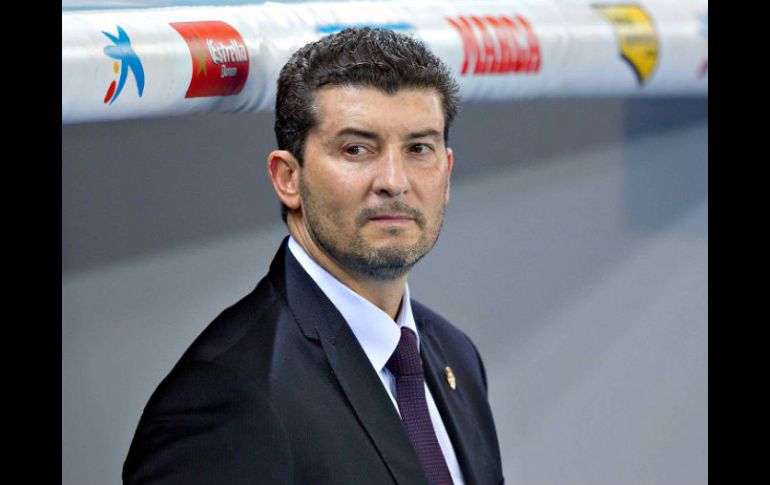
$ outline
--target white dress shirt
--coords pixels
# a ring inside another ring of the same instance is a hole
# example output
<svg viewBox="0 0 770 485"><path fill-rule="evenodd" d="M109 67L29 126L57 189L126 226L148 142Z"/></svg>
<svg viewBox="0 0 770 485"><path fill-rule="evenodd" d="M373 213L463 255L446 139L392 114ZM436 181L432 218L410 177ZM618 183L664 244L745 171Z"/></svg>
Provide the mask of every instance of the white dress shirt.
<svg viewBox="0 0 770 485"><path fill-rule="evenodd" d="M406 285L400 310L395 321L385 312L343 284L313 260L290 235L288 246L294 257L335 306L345 319L381 380L398 413L395 377L385 366L398 345L401 334L400 327L410 328L417 336L418 349L421 341L412 312L408 284ZM425 384L426 401L433 427L453 481L454 485L464 485L464 480L452 445L443 422L427 384Z"/></svg>

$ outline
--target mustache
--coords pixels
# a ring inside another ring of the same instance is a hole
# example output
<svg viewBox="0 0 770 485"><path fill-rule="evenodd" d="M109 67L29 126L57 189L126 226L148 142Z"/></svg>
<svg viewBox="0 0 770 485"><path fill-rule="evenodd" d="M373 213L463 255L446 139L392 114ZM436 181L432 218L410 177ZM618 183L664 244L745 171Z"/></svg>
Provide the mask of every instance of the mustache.
<svg viewBox="0 0 770 485"><path fill-rule="evenodd" d="M402 214L412 218L421 228L425 222L425 217L421 211L401 201L393 201L378 206L365 208L359 214L356 219L357 226L360 226L366 223L368 219L388 214Z"/></svg>

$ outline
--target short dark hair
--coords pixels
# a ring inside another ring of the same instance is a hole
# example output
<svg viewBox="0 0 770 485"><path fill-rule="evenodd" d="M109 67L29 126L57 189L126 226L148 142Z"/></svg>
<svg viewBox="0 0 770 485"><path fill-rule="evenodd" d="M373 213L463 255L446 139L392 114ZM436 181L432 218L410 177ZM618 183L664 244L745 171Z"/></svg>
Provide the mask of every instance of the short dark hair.
<svg viewBox="0 0 770 485"><path fill-rule="evenodd" d="M290 151L302 167L306 135L317 123L313 109L316 91L326 85L341 85L374 87L391 95L404 88L436 89L441 99L445 124L443 141L448 142L449 128L459 109L459 86L447 66L426 48L424 44L408 35L387 30L366 27L345 29L310 43L295 52L281 70L277 83L274 128L279 149ZM281 218L286 222L287 207L282 204Z"/></svg>

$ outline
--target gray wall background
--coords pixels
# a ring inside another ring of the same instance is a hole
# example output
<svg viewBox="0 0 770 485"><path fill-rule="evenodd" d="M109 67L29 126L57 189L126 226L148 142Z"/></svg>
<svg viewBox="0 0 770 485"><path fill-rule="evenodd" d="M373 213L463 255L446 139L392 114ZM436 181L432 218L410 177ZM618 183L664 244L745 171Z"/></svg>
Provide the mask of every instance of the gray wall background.
<svg viewBox="0 0 770 485"><path fill-rule="evenodd" d="M465 105L450 138L457 161L445 229L435 249L415 269L409 281L414 296L443 314L472 337L484 357L490 381L490 399L499 431L506 479L508 484L707 484L707 99L564 99ZM85 485L120 483L120 469L145 402L187 346L220 311L250 291L264 274L285 231L265 168L266 156L273 146L271 113L217 115L62 126L62 484Z"/></svg>

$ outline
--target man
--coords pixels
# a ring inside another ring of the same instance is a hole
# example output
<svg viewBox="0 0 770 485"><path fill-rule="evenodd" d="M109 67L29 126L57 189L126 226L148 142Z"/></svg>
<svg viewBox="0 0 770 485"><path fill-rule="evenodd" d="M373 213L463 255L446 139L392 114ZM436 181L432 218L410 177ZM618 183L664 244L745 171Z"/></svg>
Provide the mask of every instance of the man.
<svg viewBox="0 0 770 485"><path fill-rule="evenodd" d="M446 67L420 43L405 35L373 29L349 29L304 46L283 66L278 83L275 126L279 149L269 154L267 167L290 233L280 248L267 275L250 295L223 312L196 340L152 396L145 409L123 468L124 483L233 484L404 484L498 484L503 482L497 438L486 394L488 384L480 357L468 338L442 318L408 297L407 275L414 264L432 248L438 238L449 193L453 154L446 144L449 127L457 111L457 86Z"/></svg>

